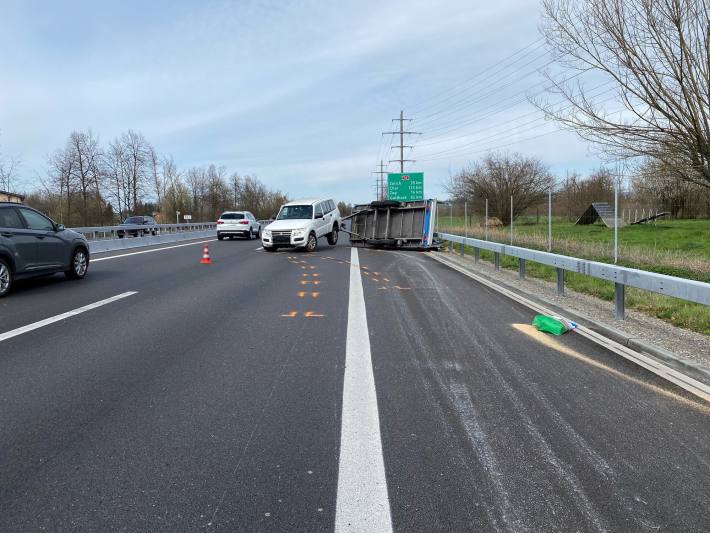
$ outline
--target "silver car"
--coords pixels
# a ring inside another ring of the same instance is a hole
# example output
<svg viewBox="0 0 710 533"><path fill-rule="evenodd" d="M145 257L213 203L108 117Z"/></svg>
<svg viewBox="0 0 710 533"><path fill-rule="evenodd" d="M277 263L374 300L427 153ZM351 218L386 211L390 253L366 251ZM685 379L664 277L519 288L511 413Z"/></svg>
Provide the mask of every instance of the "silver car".
<svg viewBox="0 0 710 533"><path fill-rule="evenodd" d="M222 240L227 237L232 238L239 236L249 239L261 237L261 226L252 213L248 211L227 211L222 214L217 222L217 227L216 231L218 240Z"/></svg>

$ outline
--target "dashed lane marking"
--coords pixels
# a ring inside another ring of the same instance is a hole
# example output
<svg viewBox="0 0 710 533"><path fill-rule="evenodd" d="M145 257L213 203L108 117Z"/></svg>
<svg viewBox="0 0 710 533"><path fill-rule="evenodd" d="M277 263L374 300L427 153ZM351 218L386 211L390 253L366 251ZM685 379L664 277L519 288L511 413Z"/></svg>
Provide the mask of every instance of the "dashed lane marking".
<svg viewBox="0 0 710 533"><path fill-rule="evenodd" d="M40 328L66 319L106 305L133 295L137 294L137 291L129 291L117 295L94 303L83 306L67 312L20 327L4 333L0 334L0 342L4 341Z"/></svg>

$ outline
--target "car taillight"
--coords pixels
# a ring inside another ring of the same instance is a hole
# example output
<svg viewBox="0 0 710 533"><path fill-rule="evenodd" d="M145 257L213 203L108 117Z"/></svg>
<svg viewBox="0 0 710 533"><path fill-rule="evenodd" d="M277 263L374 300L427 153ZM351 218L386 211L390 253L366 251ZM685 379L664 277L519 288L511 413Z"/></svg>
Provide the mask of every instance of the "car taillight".
<svg viewBox="0 0 710 533"><path fill-rule="evenodd" d="M243 220L239 222L241 223L239 224L241 224L245 225L249 223L247 220Z"/></svg>
<svg viewBox="0 0 710 533"><path fill-rule="evenodd" d="M218 226L219 224L223 224L225 223L221 220L218 220L217 222Z"/></svg>

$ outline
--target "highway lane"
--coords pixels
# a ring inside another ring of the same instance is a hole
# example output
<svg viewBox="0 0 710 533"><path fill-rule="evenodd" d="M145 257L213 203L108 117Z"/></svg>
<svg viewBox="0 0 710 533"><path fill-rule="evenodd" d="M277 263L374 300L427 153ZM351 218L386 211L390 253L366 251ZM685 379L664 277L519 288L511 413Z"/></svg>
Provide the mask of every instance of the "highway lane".
<svg viewBox="0 0 710 533"><path fill-rule="evenodd" d="M553 349L546 337L531 330L533 312L419 253L365 251L362 255L375 376L378 388L383 445L394 522L404 531L603 531L705 531L710 524L710 419L708 409L644 370L572 333L564 336Z"/></svg>
<svg viewBox="0 0 710 533"><path fill-rule="evenodd" d="M343 393L351 270L359 271L363 287L389 506L394 531L707 530L710 523L710 417L707 409L651 375L573 333L550 346L527 327L534 313L421 254L358 249L359 264L352 266L350 248L321 246L317 254L260 252L258 241L210 242L214 265L198 265L202 244L95 262L86 281L68 284L59 278L30 282L0 302L0 332L127 291L138 292L121 300L0 343L0 531L54 530L247 531L332 531L337 507L358 502L337 502Z"/></svg>
<svg viewBox="0 0 710 533"><path fill-rule="evenodd" d="M347 298L347 273L337 265L313 264L313 256L268 255L258 252L254 243L228 241L211 246L213 265L198 265L202 246L187 247L144 256L133 256L93 264L91 275L105 280L111 270L111 291L138 290L138 294L85 315L6 341L0 347L1 437L0 531L53 530L218 530L328 530L334 519L340 402L347 309L339 304ZM324 316L285 318L295 311ZM348 256L348 248L332 252Z"/></svg>

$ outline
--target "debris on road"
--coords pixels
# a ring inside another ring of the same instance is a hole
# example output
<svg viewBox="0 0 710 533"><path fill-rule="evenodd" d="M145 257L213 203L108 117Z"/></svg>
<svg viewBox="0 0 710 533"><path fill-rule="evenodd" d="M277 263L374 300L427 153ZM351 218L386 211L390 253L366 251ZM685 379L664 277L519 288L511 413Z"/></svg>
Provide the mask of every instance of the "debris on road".
<svg viewBox="0 0 710 533"><path fill-rule="evenodd" d="M577 324L573 322L558 316L536 315L533 321L533 326L537 328L538 330L556 335L562 335L567 332L577 328Z"/></svg>

